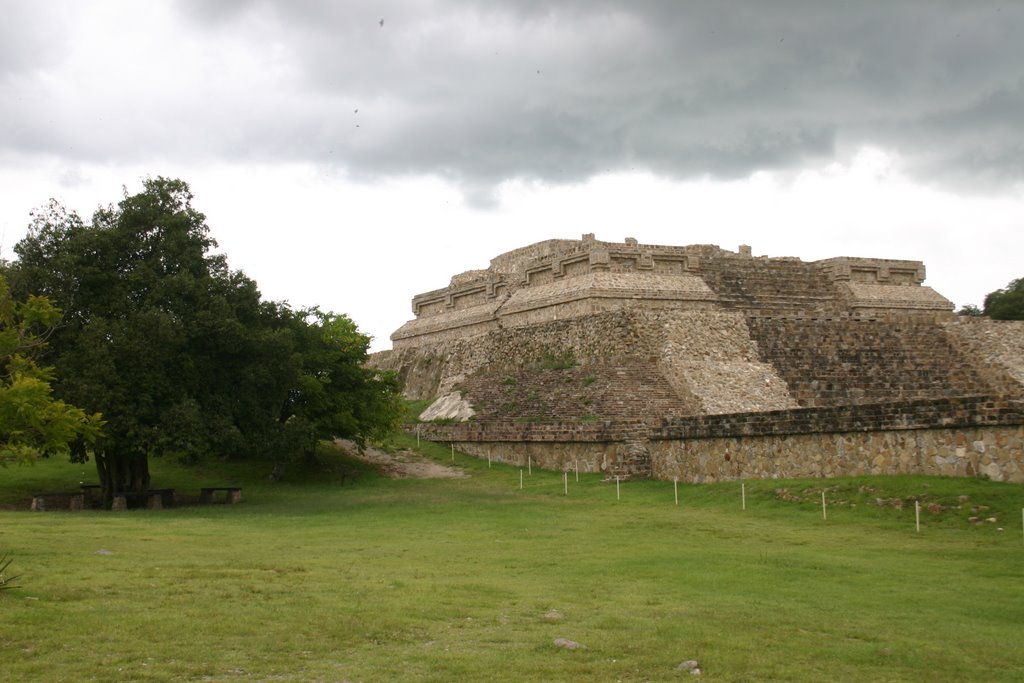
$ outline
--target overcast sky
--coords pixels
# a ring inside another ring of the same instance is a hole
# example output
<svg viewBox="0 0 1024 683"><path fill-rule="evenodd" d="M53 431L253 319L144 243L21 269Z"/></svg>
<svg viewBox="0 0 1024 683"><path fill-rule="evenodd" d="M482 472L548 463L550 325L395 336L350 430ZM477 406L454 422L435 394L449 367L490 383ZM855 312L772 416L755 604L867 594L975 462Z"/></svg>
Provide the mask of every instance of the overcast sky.
<svg viewBox="0 0 1024 683"><path fill-rule="evenodd" d="M923 260L930 285L959 306L1024 275L1024 7L1020 0L888 0L884 2L622 0L510 1L428 0L0 0L0 257L8 258L29 223L29 211L54 197L88 218L96 207L140 190L143 177L160 175L185 179L229 263L257 280L265 297L347 313L385 349L391 332L409 318L413 294L446 286L452 274L485 266L498 253L541 240L595 233L600 240L665 244L751 244L756 255L818 258L860 256Z"/></svg>

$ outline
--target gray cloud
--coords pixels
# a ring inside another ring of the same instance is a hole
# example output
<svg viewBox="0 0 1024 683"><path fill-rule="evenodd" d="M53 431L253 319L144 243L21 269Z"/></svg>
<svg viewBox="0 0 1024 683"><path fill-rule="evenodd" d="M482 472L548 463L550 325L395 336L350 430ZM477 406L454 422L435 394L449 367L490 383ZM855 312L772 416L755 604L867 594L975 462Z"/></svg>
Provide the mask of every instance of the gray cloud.
<svg viewBox="0 0 1024 683"><path fill-rule="evenodd" d="M70 27L61 13L42 6L32 0L3 0L0 4L0 76L0 82L21 77L27 72L54 65L67 56L66 46Z"/></svg>
<svg viewBox="0 0 1024 683"><path fill-rule="evenodd" d="M3 89L21 99L0 117L0 145L21 151L59 153L92 160L167 158L306 160L337 166L355 178L399 174L437 174L462 183L477 202L486 204L490 186L512 177L571 183L607 170L644 169L672 177L740 177L760 169L792 169L869 143L896 149L921 178L978 185L1020 182L1024 175L1024 40L1024 7L1021 3L901 0L883 3L761 2L561 2L481 2L430 0L415 3L242 0L215 3L183 0L174 4L166 25L135 28L184 35L187 41L162 41L154 34L153 53L125 55L152 65L152 82L80 83L69 93L26 77L31 43L0 48L0 66ZM17 23L39 27L41 21L21 4Z"/></svg>

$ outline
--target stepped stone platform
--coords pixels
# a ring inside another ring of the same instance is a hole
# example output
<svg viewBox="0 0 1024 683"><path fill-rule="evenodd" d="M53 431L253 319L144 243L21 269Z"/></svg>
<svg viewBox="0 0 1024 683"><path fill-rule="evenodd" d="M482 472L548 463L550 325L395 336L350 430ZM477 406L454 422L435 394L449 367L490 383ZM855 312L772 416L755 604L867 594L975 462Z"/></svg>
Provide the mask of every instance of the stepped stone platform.
<svg viewBox="0 0 1024 683"><path fill-rule="evenodd" d="M548 240L497 256L488 268L455 275L447 288L416 295L411 303L415 317L392 334L393 349L373 355L370 364L399 373L409 398L436 400L420 433L487 458L567 469L573 467L620 476L652 476L698 482L729 478L916 472L1024 480L1024 323L957 318L950 302L925 284L925 266L917 261L843 257L810 262L791 257L754 257L749 246L733 252L712 245L666 246L603 242L585 234L580 240Z"/></svg>

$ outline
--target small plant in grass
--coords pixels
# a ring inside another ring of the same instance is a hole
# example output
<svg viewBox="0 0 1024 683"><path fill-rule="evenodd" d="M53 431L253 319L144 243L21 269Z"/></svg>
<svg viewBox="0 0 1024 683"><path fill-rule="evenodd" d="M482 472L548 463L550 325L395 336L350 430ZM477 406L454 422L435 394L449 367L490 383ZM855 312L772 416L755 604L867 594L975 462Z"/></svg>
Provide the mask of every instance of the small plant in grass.
<svg viewBox="0 0 1024 683"><path fill-rule="evenodd" d="M14 582L19 578L19 575L11 575L8 571L13 559L5 554L0 554L0 591L10 589L14 587Z"/></svg>
<svg viewBox="0 0 1024 683"><path fill-rule="evenodd" d="M517 384L517 379L509 377L501 380L500 384L506 386L513 386Z"/></svg>

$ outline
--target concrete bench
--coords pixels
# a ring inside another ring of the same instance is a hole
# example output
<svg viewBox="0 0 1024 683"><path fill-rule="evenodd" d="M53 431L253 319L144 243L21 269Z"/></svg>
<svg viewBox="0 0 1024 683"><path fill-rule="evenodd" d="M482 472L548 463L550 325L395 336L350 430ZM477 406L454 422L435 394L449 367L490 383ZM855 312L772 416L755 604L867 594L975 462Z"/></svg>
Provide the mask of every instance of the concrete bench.
<svg viewBox="0 0 1024 683"><path fill-rule="evenodd" d="M200 495L200 503L205 504L214 504L217 493L225 493L224 502L233 504L241 502L242 498L241 491L242 487L202 487Z"/></svg>
<svg viewBox="0 0 1024 683"><path fill-rule="evenodd" d="M151 489L144 491L114 492L111 509L115 511L127 510L129 501L137 503L137 507L145 506L149 509L160 509L174 505L175 497L175 489Z"/></svg>
<svg viewBox="0 0 1024 683"><path fill-rule="evenodd" d="M84 496L80 493L75 494L59 493L36 493L32 495L31 506L31 511L46 511L55 499L69 499L68 509L75 511L84 509Z"/></svg>

